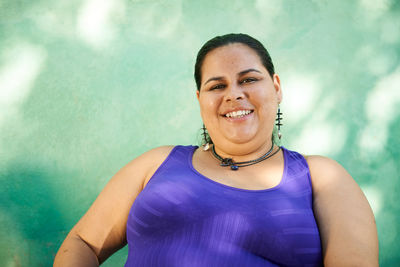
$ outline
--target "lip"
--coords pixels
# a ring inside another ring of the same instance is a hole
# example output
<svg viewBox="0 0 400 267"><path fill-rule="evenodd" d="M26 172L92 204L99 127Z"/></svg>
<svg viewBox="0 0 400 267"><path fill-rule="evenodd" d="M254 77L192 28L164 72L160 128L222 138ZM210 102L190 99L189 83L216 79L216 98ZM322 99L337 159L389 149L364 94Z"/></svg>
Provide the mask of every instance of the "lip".
<svg viewBox="0 0 400 267"><path fill-rule="evenodd" d="M251 113L247 115L249 115L253 113L254 111L254 109L243 107L239 107L235 108L226 110L220 114L221 116L226 117L226 113L227 114L231 112L242 110L250 110L251 112Z"/></svg>
<svg viewBox="0 0 400 267"><path fill-rule="evenodd" d="M254 110L254 109L247 108L241 107L236 108L227 110L221 114L221 118L222 117L226 120L230 122L239 122L244 121L248 119L253 116ZM240 110L247 110L252 111L248 114L244 115L240 117L235 118L231 117L228 117L225 115L231 112L238 111Z"/></svg>

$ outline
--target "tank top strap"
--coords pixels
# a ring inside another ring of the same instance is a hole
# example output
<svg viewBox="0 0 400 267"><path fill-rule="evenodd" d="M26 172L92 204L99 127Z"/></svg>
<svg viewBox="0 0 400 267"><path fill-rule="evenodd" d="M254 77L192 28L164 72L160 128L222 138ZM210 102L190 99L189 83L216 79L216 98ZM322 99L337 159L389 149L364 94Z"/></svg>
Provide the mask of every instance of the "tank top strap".
<svg viewBox="0 0 400 267"><path fill-rule="evenodd" d="M160 176L163 177L164 172L174 173L178 171L182 174L186 174L190 171L189 164L187 164L192 157L193 152L198 148L197 146L187 145L189 146L177 145L171 151L167 157L163 162L158 168L150 179L148 185L156 181Z"/></svg>
<svg viewBox="0 0 400 267"><path fill-rule="evenodd" d="M199 147L190 145L185 146L181 145L177 145L172 149L170 153L166 159L159 168L159 169L163 170L165 168L175 168L179 166L181 168L188 167L186 163L193 158L192 157L194 151Z"/></svg>
<svg viewBox="0 0 400 267"><path fill-rule="evenodd" d="M283 151L284 149L286 153L285 155L286 157L285 159L287 164L286 169L286 177L287 181L296 180L299 182L305 182L309 187L311 190L311 178L308 164L304 156L301 154L295 151L290 150L286 148L282 147Z"/></svg>

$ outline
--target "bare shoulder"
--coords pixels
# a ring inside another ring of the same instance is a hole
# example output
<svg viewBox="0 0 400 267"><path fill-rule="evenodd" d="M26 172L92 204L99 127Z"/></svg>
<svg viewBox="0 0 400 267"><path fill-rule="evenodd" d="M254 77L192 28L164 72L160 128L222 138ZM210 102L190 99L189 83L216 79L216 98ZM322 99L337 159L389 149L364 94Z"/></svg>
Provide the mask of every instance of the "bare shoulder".
<svg viewBox="0 0 400 267"><path fill-rule="evenodd" d="M129 162L123 167L114 175L110 181L111 183L114 180L119 181L123 183L122 187L129 188L137 188L137 184L140 183L139 189L142 190L146 182L154 173L157 169L167 157L173 148L173 146L159 146L161 147L154 148L148 151L133 159ZM129 186L134 182L135 187Z"/></svg>
<svg viewBox="0 0 400 267"><path fill-rule="evenodd" d="M155 163L155 161L164 160L169 154L174 147L175 146L165 145L167 146L162 146L154 148L144 153L138 157L138 158Z"/></svg>
<svg viewBox="0 0 400 267"><path fill-rule="evenodd" d="M313 208L320 232L323 250L325 266L378 266L378 242L376 226L374 216L368 202L361 189L355 181L345 169L338 163L334 160L321 156L305 156L309 166L313 190Z"/></svg>
<svg viewBox="0 0 400 267"><path fill-rule="evenodd" d="M136 169L136 166L140 166L145 169L143 178L142 189L146 186L147 182L148 182L155 172L166 159L171 152L174 146L161 146L150 150L146 152L137 158L128 163L127 167L129 168Z"/></svg>
<svg viewBox="0 0 400 267"><path fill-rule="evenodd" d="M138 191L140 192L143 188L146 180L150 178L166 158L173 148L173 146L159 146L161 147L154 148L146 152L135 158L129 162L116 173L109 182L106 187L106 188L118 191L120 193L122 191L126 192L127 196L132 196L132 190ZM120 195L117 197L121 197Z"/></svg>
<svg viewBox="0 0 400 267"><path fill-rule="evenodd" d="M341 165L334 160L324 156L316 155L304 155L309 165L312 165L312 167L321 167L336 168L340 166Z"/></svg>
<svg viewBox="0 0 400 267"><path fill-rule="evenodd" d="M308 156L304 156L309 166L310 172L311 177L314 191L321 189L326 186L331 186L335 184L338 186L346 186L348 183L355 184L354 180L346 170L336 161L327 157L316 155L312 155Z"/></svg>
<svg viewBox="0 0 400 267"><path fill-rule="evenodd" d="M161 146L152 149L146 152L134 159L129 162L126 167L139 167L135 165L140 165L144 168L150 168L150 169L161 164L166 158L174 147L175 146Z"/></svg>

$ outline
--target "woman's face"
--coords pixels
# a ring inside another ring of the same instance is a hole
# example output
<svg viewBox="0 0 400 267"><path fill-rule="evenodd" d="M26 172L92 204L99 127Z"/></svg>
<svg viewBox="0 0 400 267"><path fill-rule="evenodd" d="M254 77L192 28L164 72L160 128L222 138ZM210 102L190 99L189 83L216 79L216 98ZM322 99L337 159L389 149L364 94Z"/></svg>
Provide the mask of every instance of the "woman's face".
<svg viewBox="0 0 400 267"><path fill-rule="evenodd" d="M202 65L202 78L200 90L197 94L200 105L202 119L212 139L216 146L228 147L232 145L250 143L254 149L266 143L270 144L271 137L276 116L277 106L282 98L279 78L276 74L272 79L255 51L243 44L235 43L215 49L208 53Z"/></svg>

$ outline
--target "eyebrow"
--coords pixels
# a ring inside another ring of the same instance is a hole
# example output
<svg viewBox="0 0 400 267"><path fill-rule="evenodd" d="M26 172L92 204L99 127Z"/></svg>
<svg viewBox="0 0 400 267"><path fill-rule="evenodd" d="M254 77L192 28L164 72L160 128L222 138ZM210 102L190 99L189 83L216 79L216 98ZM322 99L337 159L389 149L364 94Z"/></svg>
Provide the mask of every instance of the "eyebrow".
<svg viewBox="0 0 400 267"><path fill-rule="evenodd" d="M204 84L205 86L208 82L215 81L219 81L224 79L224 77L220 76L218 77L213 77L207 80Z"/></svg>
<svg viewBox="0 0 400 267"><path fill-rule="evenodd" d="M252 68L244 70L240 72L239 72L237 76L242 76L250 72L256 72L262 74L262 72L256 69ZM224 77L220 76L216 77L213 77L207 80L204 84L205 85L210 82L213 81L219 81L224 79Z"/></svg>
<svg viewBox="0 0 400 267"><path fill-rule="evenodd" d="M238 73L238 76L241 76L250 72L256 72L262 74L262 72L256 69L252 68L245 70Z"/></svg>

